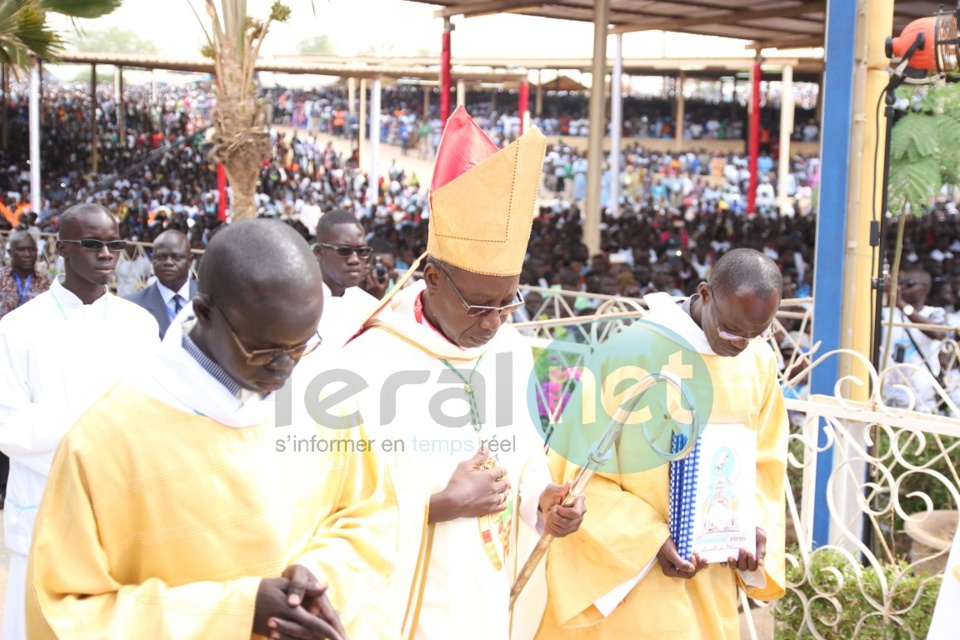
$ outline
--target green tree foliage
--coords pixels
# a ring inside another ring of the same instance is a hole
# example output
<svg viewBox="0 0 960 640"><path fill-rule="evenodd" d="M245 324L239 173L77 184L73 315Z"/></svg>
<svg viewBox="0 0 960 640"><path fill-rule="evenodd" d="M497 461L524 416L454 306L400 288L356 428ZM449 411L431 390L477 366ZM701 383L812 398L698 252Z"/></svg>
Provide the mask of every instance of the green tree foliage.
<svg viewBox="0 0 960 640"><path fill-rule="evenodd" d="M395 55L395 45L390 42L380 42L376 43L368 42L358 50L358 56L371 57L389 57Z"/></svg>
<svg viewBox="0 0 960 640"><path fill-rule="evenodd" d="M31 66L33 57L54 62L64 46L64 39L62 35L51 28L46 19L47 12L59 13L72 18L96 18L110 13L119 7L123 0L1 0L0 5L0 61L23 70Z"/></svg>
<svg viewBox="0 0 960 640"><path fill-rule="evenodd" d="M900 118L893 129L890 143L889 210L896 214L904 210L904 205L909 203L912 214L920 216L931 204L944 185L960 185L960 85L944 84L913 92L910 96L911 110Z"/></svg>
<svg viewBox="0 0 960 640"><path fill-rule="evenodd" d="M102 30L88 30L75 40L75 46L78 51L104 53L124 53L157 54L158 50L157 45L151 39L142 37L134 31L117 27L112 27Z"/></svg>
<svg viewBox="0 0 960 640"><path fill-rule="evenodd" d="M300 54L311 55L335 55L335 49L330 40L329 35L321 35L302 41L298 44L298 50Z"/></svg>

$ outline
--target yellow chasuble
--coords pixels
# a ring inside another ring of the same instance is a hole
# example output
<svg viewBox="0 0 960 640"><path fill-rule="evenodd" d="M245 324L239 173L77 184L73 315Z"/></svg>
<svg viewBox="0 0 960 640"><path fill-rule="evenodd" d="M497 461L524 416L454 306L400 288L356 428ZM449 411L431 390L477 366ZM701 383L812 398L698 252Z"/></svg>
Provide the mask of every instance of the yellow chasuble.
<svg viewBox="0 0 960 640"><path fill-rule="evenodd" d="M335 431L316 426L277 429L267 420L258 424L228 424L201 414L200 409L219 393L242 408L242 403L186 356L166 371L167 382L184 385L166 402L158 399L160 382L150 379L151 391L121 381L84 415L63 440L56 456L35 528L27 584L27 628L31 640L100 638L211 639L251 638L255 599L261 578L278 577L290 564L303 564L330 587L328 594L351 638L394 640L393 622L379 600L395 560L397 515L394 493L374 453L365 450L361 428ZM292 452L293 433L304 443L312 436L334 453ZM186 384L195 389L193 412L175 400L190 392ZM272 403L264 403L263 417L273 418Z"/></svg>
<svg viewBox="0 0 960 640"><path fill-rule="evenodd" d="M416 317L415 307L424 286L421 281L400 292L390 302L389 308L368 322L366 331L349 343L342 353L342 366L361 378L368 388L361 394L361 410L371 438L375 437L397 487L401 514L401 542L397 568L391 581L393 606L403 614L403 627L397 629L395 638L426 640L531 640L539 625L546 599L544 573L536 574L510 618L509 594L515 575L539 537L538 498L550 480L544 446L526 406L526 386L534 364L528 343L511 326L503 326L484 348L461 349ZM464 518L427 525L430 496L444 489L458 464L474 456L484 441L499 467L505 468L510 486L506 524L498 518ZM471 385L481 428L473 424L466 382Z"/></svg>
<svg viewBox="0 0 960 640"><path fill-rule="evenodd" d="M656 562L607 617L594 604L622 584L640 575L669 536L669 464L638 473L617 472L620 467L629 467L624 451L644 451L647 446L637 443L638 430L625 428L607 472L597 474L586 489L587 514L577 534L553 541L547 560L549 602L538 640L632 640L640 638L698 640L739 638L737 584L741 579L735 569L712 564L689 580L665 576ZM785 483L788 425L774 354L767 344L753 343L737 357L721 357L712 352L702 331L668 294L646 296L652 312L644 320L626 331L635 332L630 344L673 339L669 332L657 331L663 326L688 341L703 359L710 376L689 381L694 400L712 394L712 410L705 418L710 425L741 424L757 433L757 524L767 535L764 571L752 574L750 582L766 586L746 586L748 596L763 600L777 599L784 594ZM602 350L596 355L603 358L599 377L622 366L638 366L656 372L667 363L638 361L637 354ZM551 468L557 481L574 478L579 467L552 453Z"/></svg>

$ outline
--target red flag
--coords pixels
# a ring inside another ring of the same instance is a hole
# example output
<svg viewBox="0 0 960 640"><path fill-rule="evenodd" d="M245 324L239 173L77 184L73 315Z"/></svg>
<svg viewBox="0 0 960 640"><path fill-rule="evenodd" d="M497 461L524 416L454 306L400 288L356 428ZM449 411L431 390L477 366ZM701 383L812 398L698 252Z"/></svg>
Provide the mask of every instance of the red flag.
<svg viewBox="0 0 960 640"><path fill-rule="evenodd" d="M218 219L222 222L226 222L226 214L227 196L226 187L227 183L225 170L222 164L217 164L217 183L219 196L218 207Z"/></svg>

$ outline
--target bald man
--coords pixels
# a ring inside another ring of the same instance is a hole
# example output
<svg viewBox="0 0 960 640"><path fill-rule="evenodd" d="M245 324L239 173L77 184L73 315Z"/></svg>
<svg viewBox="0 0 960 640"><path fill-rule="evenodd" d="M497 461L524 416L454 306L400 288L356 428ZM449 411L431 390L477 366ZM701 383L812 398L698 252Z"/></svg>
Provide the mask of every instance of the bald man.
<svg viewBox="0 0 960 640"><path fill-rule="evenodd" d="M392 490L362 429L349 421L332 430L317 424L299 407L292 427L276 425L274 393L287 381L300 359L321 343L316 331L323 307L319 268L306 243L291 227L276 221L254 220L234 223L216 234L205 253L193 306L195 316L167 336L141 376L129 378L109 391L80 420L62 442L38 516L28 577L27 627L31 640L86 637L225 640L267 636L339 640L347 638L393 639L379 599L395 558L397 512Z"/></svg>
<svg viewBox="0 0 960 640"><path fill-rule="evenodd" d="M139 305L148 311L158 323L161 340L173 319L196 294L196 282L190 278L192 255L187 236L178 230L166 230L154 240L152 256L152 266L156 281L144 289L124 298Z"/></svg>
<svg viewBox="0 0 960 640"><path fill-rule="evenodd" d="M3 622L3 640L26 638L23 615L25 575L34 522L57 444L80 415L118 380L121 374L140 363L159 347L157 322L139 306L107 293L107 285L125 243L120 237L117 221L109 211L97 204L81 204L67 210L61 217L57 249L64 261L65 274L54 280L49 290L0 319L0 449L11 458L4 516L5 545L11 550L11 565Z"/></svg>
<svg viewBox="0 0 960 640"><path fill-rule="evenodd" d="M614 339L595 371L600 380L624 367L678 371L707 431L721 434L732 443L740 439L755 443L755 456L745 449L743 458L755 460L756 476L754 496L741 496L741 503L752 504L756 525L754 552L744 549L710 565L695 554L682 558L670 533L670 468L668 464L641 473L634 453L646 449L637 429L625 429L609 466L586 487L586 498L591 507L578 536L555 541L548 554L547 573L550 600L538 640L608 640L624 638L729 640L739 638L737 586L741 585L752 599L772 600L784 595L785 481L788 429L788 420L777 378L778 363L769 344L770 330L781 300L782 280L775 262L753 249L735 249L723 255L694 295L684 301L659 292L645 296L651 313ZM573 477L578 469L575 463L555 461L562 480ZM660 360L669 353L670 362Z"/></svg>

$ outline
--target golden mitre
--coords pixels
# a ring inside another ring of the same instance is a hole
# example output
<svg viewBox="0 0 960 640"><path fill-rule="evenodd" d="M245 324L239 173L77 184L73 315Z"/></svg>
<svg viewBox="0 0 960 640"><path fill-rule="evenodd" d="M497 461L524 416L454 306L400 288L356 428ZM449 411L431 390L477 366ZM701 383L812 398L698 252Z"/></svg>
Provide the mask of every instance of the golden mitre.
<svg viewBox="0 0 960 640"><path fill-rule="evenodd" d="M534 126L506 148L499 150L474 122L463 107L459 107L448 120L438 149L430 195L430 211L427 253L443 262L476 274L498 276L515 276L521 272L527 247L538 194L546 145L545 136Z"/></svg>

